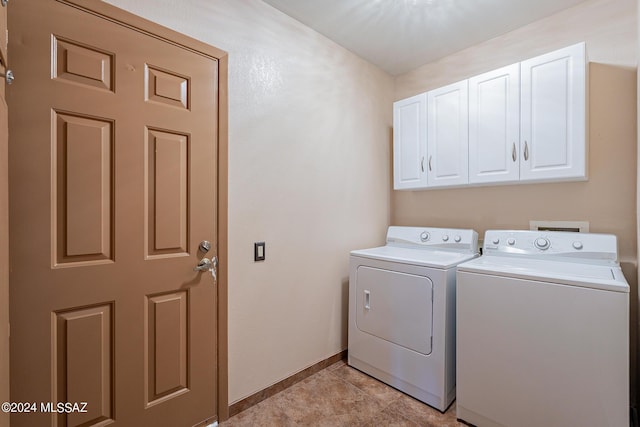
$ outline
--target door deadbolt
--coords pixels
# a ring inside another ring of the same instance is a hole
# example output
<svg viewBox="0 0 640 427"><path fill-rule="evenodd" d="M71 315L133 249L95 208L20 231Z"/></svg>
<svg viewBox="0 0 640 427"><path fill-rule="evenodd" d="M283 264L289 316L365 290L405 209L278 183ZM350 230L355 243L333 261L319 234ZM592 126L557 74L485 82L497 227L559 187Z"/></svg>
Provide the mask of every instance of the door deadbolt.
<svg viewBox="0 0 640 427"><path fill-rule="evenodd" d="M205 240L204 240L200 243L199 248L201 252L207 253L211 248L211 244L209 241Z"/></svg>

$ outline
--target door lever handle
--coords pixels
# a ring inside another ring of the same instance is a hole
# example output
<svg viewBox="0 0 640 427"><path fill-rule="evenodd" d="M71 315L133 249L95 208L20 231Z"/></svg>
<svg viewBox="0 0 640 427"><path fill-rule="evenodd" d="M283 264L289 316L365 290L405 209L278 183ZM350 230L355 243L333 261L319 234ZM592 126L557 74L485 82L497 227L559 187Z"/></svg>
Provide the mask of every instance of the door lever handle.
<svg viewBox="0 0 640 427"><path fill-rule="evenodd" d="M207 258L202 258L198 263L196 267L194 267L194 271L207 271L211 269L212 265L212 261Z"/></svg>
<svg viewBox="0 0 640 427"><path fill-rule="evenodd" d="M15 78L12 70L8 69L7 69L5 73L0 73L0 78L5 78L8 85L11 85Z"/></svg>
<svg viewBox="0 0 640 427"><path fill-rule="evenodd" d="M213 256L211 260L207 258L204 258L200 260L193 270L195 271L202 272L210 271L214 281L217 281L217 274L218 260L217 256Z"/></svg>

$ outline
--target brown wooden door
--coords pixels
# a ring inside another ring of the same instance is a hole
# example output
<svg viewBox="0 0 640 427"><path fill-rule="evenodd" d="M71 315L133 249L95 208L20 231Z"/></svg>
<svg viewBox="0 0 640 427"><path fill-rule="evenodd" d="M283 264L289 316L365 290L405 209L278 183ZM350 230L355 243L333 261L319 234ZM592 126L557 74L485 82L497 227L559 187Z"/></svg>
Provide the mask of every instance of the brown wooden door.
<svg viewBox="0 0 640 427"><path fill-rule="evenodd" d="M12 1L10 13L12 66L17 78L11 89L10 207L11 293L11 400L38 403L36 414L11 414L12 426L191 426L216 416L216 292L212 275L193 271L200 258L216 254L216 212L218 85L218 61L57 0ZM87 402L87 413L42 413L41 402ZM202 239L212 242L212 249L206 255L197 249Z"/></svg>
<svg viewBox="0 0 640 427"><path fill-rule="evenodd" d="M0 84L0 403L9 401L9 357L10 353L9 346L9 247L8 234L9 230L8 189L8 111L5 99L5 79L1 79ZM6 73L8 66L6 34L7 34L7 18L6 7L0 7L0 69L2 73ZM7 426L9 422L9 413L0 412L0 426Z"/></svg>

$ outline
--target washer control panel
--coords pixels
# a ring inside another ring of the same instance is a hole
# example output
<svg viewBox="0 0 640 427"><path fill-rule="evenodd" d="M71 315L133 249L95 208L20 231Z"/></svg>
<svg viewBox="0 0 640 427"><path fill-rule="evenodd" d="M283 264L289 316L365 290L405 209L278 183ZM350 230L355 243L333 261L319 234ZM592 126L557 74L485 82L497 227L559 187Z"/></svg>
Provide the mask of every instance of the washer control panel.
<svg viewBox="0 0 640 427"><path fill-rule="evenodd" d="M617 261L617 240L616 236L608 234L543 231L512 230L486 230L484 241L483 254L535 256L547 257L552 256L568 256L574 258L596 259Z"/></svg>
<svg viewBox="0 0 640 427"><path fill-rule="evenodd" d="M387 237L387 244L398 246L412 246L427 247L435 249L445 249L469 251L474 253L478 253L478 234L474 230L466 229L461 229L417 227L410 227L392 226L388 228Z"/></svg>

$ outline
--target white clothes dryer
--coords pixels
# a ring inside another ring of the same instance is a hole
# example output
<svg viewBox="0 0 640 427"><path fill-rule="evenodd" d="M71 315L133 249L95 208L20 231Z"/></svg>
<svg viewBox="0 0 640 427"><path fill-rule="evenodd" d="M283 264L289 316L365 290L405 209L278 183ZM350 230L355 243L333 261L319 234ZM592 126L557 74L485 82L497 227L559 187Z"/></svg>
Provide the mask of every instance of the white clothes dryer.
<svg viewBox="0 0 640 427"><path fill-rule="evenodd" d="M457 266L457 417L465 422L482 427L512 426L525 427L596 427L629 425L629 288L617 260L617 240L613 235L583 233L491 230L485 233L483 256Z"/></svg>
<svg viewBox="0 0 640 427"><path fill-rule="evenodd" d="M407 227L392 227L388 229L386 245L381 247L352 251L350 255L348 364L444 412L455 398L455 308L456 290L455 266L478 256L477 233L471 230Z"/></svg>

